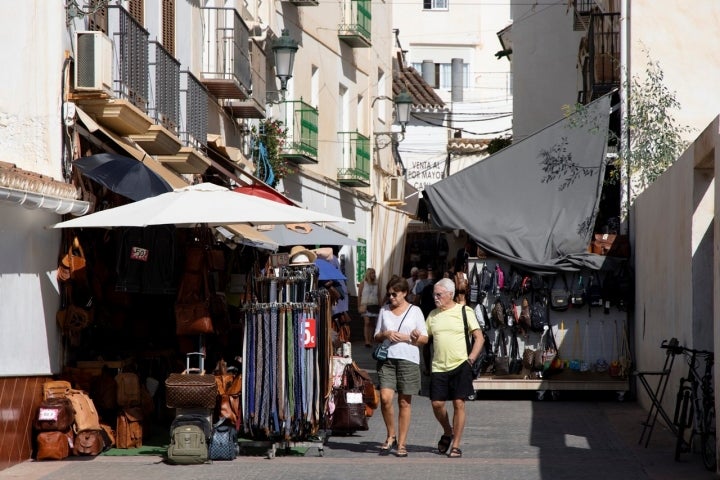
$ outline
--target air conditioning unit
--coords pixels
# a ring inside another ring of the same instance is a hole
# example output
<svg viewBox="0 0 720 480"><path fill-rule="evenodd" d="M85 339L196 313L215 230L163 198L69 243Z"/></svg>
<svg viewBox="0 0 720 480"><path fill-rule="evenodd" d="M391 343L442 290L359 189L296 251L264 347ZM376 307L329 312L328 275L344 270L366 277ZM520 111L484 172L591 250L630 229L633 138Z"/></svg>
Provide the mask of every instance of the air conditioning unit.
<svg viewBox="0 0 720 480"><path fill-rule="evenodd" d="M399 176L392 176L387 178L385 193L385 201L390 202L396 203L400 202L404 202L404 178Z"/></svg>
<svg viewBox="0 0 720 480"><path fill-rule="evenodd" d="M108 36L102 32L96 31L82 31L76 33L76 56L74 64L74 88L78 91L112 91L112 42Z"/></svg>

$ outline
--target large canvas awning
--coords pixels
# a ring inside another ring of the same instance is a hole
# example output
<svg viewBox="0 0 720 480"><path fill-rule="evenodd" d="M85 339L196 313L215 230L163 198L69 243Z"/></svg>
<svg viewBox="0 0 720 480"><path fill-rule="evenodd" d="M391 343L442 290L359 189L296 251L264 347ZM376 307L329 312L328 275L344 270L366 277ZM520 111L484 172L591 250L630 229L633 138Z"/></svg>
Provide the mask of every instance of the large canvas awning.
<svg viewBox="0 0 720 480"><path fill-rule="evenodd" d="M586 268L599 269L607 258L586 252L592 236L605 171L611 96L606 95L573 114L459 172L425 188L423 198L431 222L439 228L464 230L489 254L531 271L545 273Z"/></svg>

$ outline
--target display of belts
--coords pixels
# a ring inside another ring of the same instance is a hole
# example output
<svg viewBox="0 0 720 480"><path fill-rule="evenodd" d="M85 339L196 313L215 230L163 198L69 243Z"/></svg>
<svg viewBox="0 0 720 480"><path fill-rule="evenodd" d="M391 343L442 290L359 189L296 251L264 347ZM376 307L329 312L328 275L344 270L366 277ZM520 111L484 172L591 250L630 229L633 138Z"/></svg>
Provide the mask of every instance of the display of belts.
<svg viewBox="0 0 720 480"><path fill-rule="evenodd" d="M160 454L171 464L193 464L216 460L232 460L238 454L263 454L273 457L278 447L316 447L321 455L328 422L328 403L333 389L332 359L347 349L345 359L351 362L348 346L338 339L342 321L333 322L333 286L324 279L314 257L305 262L287 253L273 253L243 245L223 242L212 227L176 228L171 225L141 228L66 230L60 256L58 277L64 301L57 318L65 341L66 368L58 380L63 388L55 397L62 398L81 391L94 412L90 424L76 415L61 417L68 410L63 400L51 399L39 408L36 438L42 440L42 458L64 458L74 452L62 446L81 439L88 444L85 455L111 454L117 449Z"/></svg>
<svg viewBox="0 0 720 480"><path fill-rule="evenodd" d="M555 395L562 390L615 390L621 400L629 387L628 376L631 363L626 318L628 279L622 264L613 270L603 271L581 270L548 275L532 274L498 259L470 257L467 263L467 273L456 276L456 287L461 299L474 309L484 333L487 345L482 356L482 371L474 382L476 390L537 390L540 399L547 390Z"/></svg>

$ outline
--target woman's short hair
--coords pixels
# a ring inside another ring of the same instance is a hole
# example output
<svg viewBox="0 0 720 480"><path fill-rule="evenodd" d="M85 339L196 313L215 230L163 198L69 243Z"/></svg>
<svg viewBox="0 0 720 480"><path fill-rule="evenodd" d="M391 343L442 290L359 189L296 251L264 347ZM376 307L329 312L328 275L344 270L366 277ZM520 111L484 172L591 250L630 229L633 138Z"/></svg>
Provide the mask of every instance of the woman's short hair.
<svg viewBox="0 0 720 480"><path fill-rule="evenodd" d="M393 290L396 292L403 292L407 293L409 290L409 285L406 279L398 276L396 279L395 276L387 283L386 291Z"/></svg>

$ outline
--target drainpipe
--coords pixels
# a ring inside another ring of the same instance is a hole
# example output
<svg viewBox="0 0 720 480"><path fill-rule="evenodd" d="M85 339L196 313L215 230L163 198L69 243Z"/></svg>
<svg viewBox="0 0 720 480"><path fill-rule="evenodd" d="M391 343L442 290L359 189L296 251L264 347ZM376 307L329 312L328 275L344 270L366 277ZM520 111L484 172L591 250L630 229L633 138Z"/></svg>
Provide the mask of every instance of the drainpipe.
<svg viewBox="0 0 720 480"><path fill-rule="evenodd" d="M621 53L620 51L621 65L620 71L621 89L621 137L620 141L625 146L624 150L628 153L627 157L630 157L630 132L628 126L628 120L630 113L630 80L632 73L630 70L629 27L628 18L630 14L630 0L622 0L621 5L621 15L620 19L621 23L620 33ZM630 236L631 175L630 158L625 158L625 178L626 226L626 234Z"/></svg>
<svg viewBox="0 0 720 480"><path fill-rule="evenodd" d="M89 211L90 203L86 201L66 199L37 193L3 187L0 187L0 201L5 201L26 207L30 209L38 209L40 208L52 211L59 214L65 214L70 213L77 216L84 215Z"/></svg>

